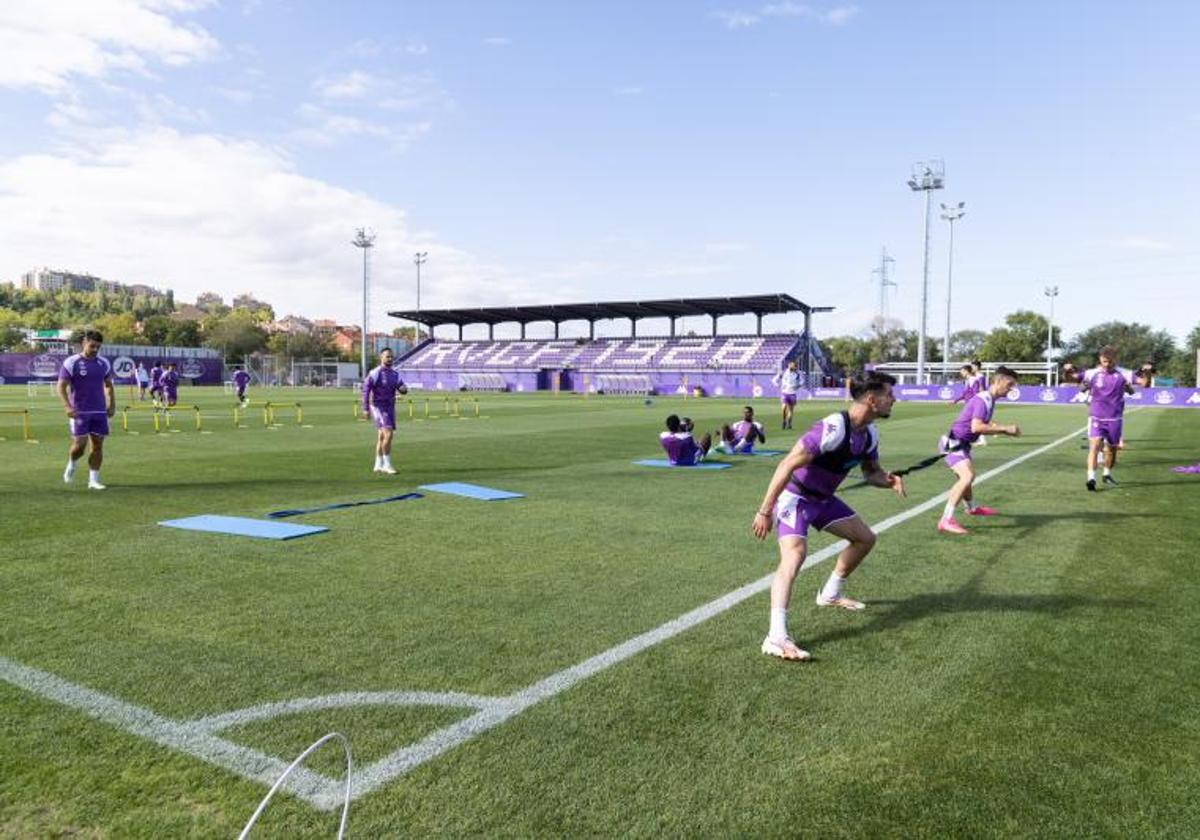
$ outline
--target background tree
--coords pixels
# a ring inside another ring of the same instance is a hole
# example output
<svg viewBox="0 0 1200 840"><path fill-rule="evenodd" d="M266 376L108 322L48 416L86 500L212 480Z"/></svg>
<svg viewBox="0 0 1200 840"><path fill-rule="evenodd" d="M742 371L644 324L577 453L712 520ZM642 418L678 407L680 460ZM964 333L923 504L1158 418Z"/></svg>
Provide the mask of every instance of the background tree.
<svg viewBox="0 0 1200 840"><path fill-rule="evenodd" d="M1154 330L1149 325L1110 321L1089 328L1073 338L1070 347L1072 360L1077 366L1088 367L1095 363L1097 351L1107 344L1115 348L1118 364L1123 367L1135 368L1150 360L1161 372L1170 366L1176 351L1175 341L1170 334L1162 330Z"/></svg>
<svg viewBox="0 0 1200 840"><path fill-rule="evenodd" d="M225 357L242 357L261 350L266 346L267 335L254 321L253 316L243 310L236 310L223 317L208 316L203 325L204 335L203 346L222 350Z"/></svg>
<svg viewBox="0 0 1200 840"><path fill-rule="evenodd" d="M223 315L229 312L229 308L224 303L223 299L219 294L212 292L204 292L197 296L195 306L211 315Z"/></svg>
<svg viewBox="0 0 1200 840"><path fill-rule="evenodd" d="M202 339L201 326L198 321L187 319L178 320L170 319L168 329L165 335L163 343L170 346L187 347L201 347Z"/></svg>
<svg viewBox="0 0 1200 840"><path fill-rule="evenodd" d="M172 321L164 315L152 315L145 319L142 328L142 334L148 344L153 345L167 345L167 337L171 330Z"/></svg>
<svg viewBox="0 0 1200 840"><path fill-rule="evenodd" d="M325 336L313 332L297 331L291 333L279 332L272 335L267 342L267 350L274 354L288 356L299 359L317 359L337 356L336 351Z"/></svg>
<svg viewBox="0 0 1200 840"><path fill-rule="evenodd" d="M103 334L105 343L110 344L143 344L147 343L137 329L137 323L132 313L101 315L91 323Z"/></svg>
<svg viewBox="0 0 1200 840"><path fill-rule="evenodd" d="M978 330L961 330L951 334L951 358L956 361L960 360L967 361L977 357L981 349L986 336L985 332Z"/></svg>

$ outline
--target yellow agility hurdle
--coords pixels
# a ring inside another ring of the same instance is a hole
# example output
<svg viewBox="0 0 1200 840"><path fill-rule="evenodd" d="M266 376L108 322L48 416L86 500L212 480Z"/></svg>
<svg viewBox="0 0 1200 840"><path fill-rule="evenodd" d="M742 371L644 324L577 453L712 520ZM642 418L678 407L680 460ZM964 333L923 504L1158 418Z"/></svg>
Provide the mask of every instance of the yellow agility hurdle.
<svg viewBox="0 0 1200 840"><path fill-rule="evenodd" d="M276 411L290 408L295 410L295 422L297 426L303 425L303 412L301 403L268 402L263 404L263 413L264 427L269 428L278 428L284 424L276 422Z"/></svg>
<svg viewBox="0 0 1200 840"><path fill-rule="evenodd" d="M29 409L0 409L0 415L18 415L21 417L22 431L22 439L27 443L36 444L40 442L32 437L31 427L29 415ZM0 442L8 439L4 436L0 436Z"/></svg>

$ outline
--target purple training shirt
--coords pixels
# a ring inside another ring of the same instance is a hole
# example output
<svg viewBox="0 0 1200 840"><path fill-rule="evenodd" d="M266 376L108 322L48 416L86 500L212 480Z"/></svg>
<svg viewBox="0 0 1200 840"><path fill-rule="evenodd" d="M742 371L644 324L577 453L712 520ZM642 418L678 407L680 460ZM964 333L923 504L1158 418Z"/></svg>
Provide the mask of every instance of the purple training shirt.
<svg viewBox="0 0 1200 840"><path fill-rule="evenodd" d="M99 355L90 359L81 354L76 354L67 358L60 369L58 379L70 383L70 404L77 415L100 414L107 414L104 383L112 379L112 366L107 359Z"/></svg>
<svg viewBox="0 0 1200 840"><path fill-rule="evenodd" d="M363 383L362 392L363 410L368 412L372 404L378 407L393 409L397 393L405 385L396 368L380 365L369 372Z"/></svg>
<svg viewBox="0 0 1200 840"><path fill-rule="evenodd" d="M1122 418L1125 405L1125 385L1133 385L1133 375L1131 371L1121 368L1115 368L1109 373L1098 367L1085 372L1081 382L1086 385L1091 396L1089 415L1093 418L1101 420L1113 420Z"/></svg>
<svg viewBox="0 0 1200 840"><path fill-rule="evenodd" d="M980 438L980 434L971 432L972 420L977 419L985 423L991 422L994 411L994 400L990 391L984 391L969 399L952 425L950 431L950 436L955 440L970 443L974 443Z"/></svg>
<svg viewBox="0 0 1200 840"><path fill-rule="evenodd" d="M665 430L660 435L660 442L671 464L690 466L695 464L702 453L700 448L690 433L686 432L673 433Z"/></svg>
<svg viewBox="0 0 1200 840"><path fill-rule="evenodd" d="M802 448L814 457L812 462L794 471L791 483L804 494L819 497L832 496L851 469L865 462L878 459L878 433L873 423L856 430L850 428L846 414L839 412L828 416L813 424L801 439Z"/></svg>

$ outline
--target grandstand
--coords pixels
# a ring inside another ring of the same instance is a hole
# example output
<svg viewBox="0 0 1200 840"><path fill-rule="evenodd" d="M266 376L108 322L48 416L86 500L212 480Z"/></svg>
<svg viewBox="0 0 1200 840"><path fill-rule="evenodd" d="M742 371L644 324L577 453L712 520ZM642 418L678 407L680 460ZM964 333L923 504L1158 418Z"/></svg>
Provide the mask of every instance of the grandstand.
<svg viewBox="0 0 1200 840"><path fill-rule="evenodd" d="M431 337L400 358L399 363L410 387L437 390L573 391L583 393L638 394L699 392L717 396L760 396L771 388L770 378L793 358L813 386L831 371L811 333L811 315L831 308L811 307L785 294L758 296L520 307L434 310L388 313L427 326L434 337L437 326L457 326L457 341ZM763 334L762 323L765 314L804 313L805 333ZM717 335L719 316L756 314L756 334ZM712 319L712 336L675 336L677 318L704 314ZM628 317L632 335L625 338L595 338L595 321ZM669 318L670 336L638 336L637 325L644 318ZM558 338L562 322L585 319L589 324L589 337ZM525 339L527 324L547 321L554 325L554 339ZM494 339L495 324L519 323L521 339ZM489 339L463 341L463 326L486 323Z"/></svg>

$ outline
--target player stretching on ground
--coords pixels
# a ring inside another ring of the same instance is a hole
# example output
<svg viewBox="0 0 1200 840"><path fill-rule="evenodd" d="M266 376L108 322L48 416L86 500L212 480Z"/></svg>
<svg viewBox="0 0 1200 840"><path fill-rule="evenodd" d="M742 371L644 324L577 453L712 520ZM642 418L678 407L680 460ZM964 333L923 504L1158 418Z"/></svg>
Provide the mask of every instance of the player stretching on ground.
<svg viewBox="0 0 1200 840"><path fill-rule="evenodd" d="M1099 367L1090 369L1083 374L1080 381L1080 391L1090 392L1089 421L1089 449L1087 459L1087 477L1086 486L1089 491L1096 491L1096 466L1102 442L1106 444L1103 482L1112 486L1117 484L1111 473L1116 461L1117 450L1122 444L1122 429L1125 395L1133 393L1134 374L1130 371L1117 368L1115 350L1109 346L1105 346L1098 353Z"/></svg>
<svg viewBox="0 0 1200 840"><path fill-rule="evenodd" d="M156 361L150 371L150 386L149 391L152 399L152 403L155 407L159 407L161 400L162 389L161 384L161 379L164 372L161 361Z"/></svg>
<svg viewBox="0 0 1200 840"><path fill-rule="evenodd" d="M954 518L959 501L963 501L969 514L977 516L990 516L998 513L993 509L975 504L972 490L975 475L971 454L971 447L985 435L1002 434L1019 437L1021 431L1018 425L1002 425L991 422L997 398L1003 397L1016 383L1016 373L1002 365L995 370L990 386L970 399L963 408L947 434L939 440L939 449L946 457L945 464L957 475L957 480L950 490L946 505L937 526L938 531L956 534L968 533Z"/></svg>
<svg viewBox="0 0 1200 840"><path fill-rule="evenodd" d="M782 418L782 430L792 429L794 409L801 380L795 360L790 360L787 365L786 369L779 371L772 379L772 383L780 387L780 394Z"/></svg>
<svg viewBox="0 0 1200 840"><path fill-rule="evenodd" d="M362 402L363 410L374 419L378 432L375 453L374 472L392 475L396 474L390 458L393 436L395 428L395 399L397 394L404 395L409 391L393 366L393 351L384 347L379 356L380 365L370 371L363 383Z"/></svg>
<svg viewBox="0 0 1200 840"><path fill-rule="evenodd" d="M660 433L660 443L667 455L669 463L674 466L693 466L703 460L711 446L711 435L704 435L699 442L694 439L692 421L673 414L667 417L665 423L667 431Z"/></svg>
<svg viewBox="0 0 1200 840"><path fill-rule="evenodd" d="M166 369L162 374L160 380L160 386L161 394L160 401L163 407L167 409L173 408L177 402L177 390L180 379L176 367L176 363L172 361L167 363Z"/></svg>
<svg viewBox="0 0 1200 840"><path fill-rule="evenodd" d="M743 419L731 425L726 423L716 432L719 442L719 447L727 454L747 454L751 453L756 442L766 443L766 439L763 425L754 419L754 409L750 406L745 406L743 410Z"/></svg>
<svg viewBox="0 0 1200 840"><path fill-rule="evenodd" d="M245 407L247 403L246 390L250 380L249 374L244 369L238 369L233 374L232 379L236 392L236 397L241 406Z"/></svg>
<svg viewBox="0 0 1200 840"><path fill-rule="evenodd" d="M71 483L77 462L90 444L88 489L106 490L100 479L100 471L103 460L103 442L109 431L108 419L115 413L115 394L113 386L111 363L99 355L103 339L101 334L94 330L86 330L83 335L81 353L67 357L59 371L57 392L68 418L72 440L69 451L69 459L63 474L64 483Z"/></svg>
<svg viewBox="0 0 1200 840"><path fill-rule="evenodd" d="M860 465L867 483L905 495L903 479L881 469L878 462L878 433L872 421L889 417L895 399L891 389L896 380L888 374L871 373L864 382L851 382L850 391L854 401L848 410L829 415L812 426L777 467L753 521L752 530L756 537L763 540L776 523L781 560L771 586L769 631L761 646L762 653L790 660L809 660L811 655L796 644L787 630L787 612L794 581L806 557L806 539L809 527L827 531L850 542L839 555L833 572L816 596L816 604L861 611L865 605L843 595L843 582L872 550L877 536L851 508L833 494L853 467Z"/></svg>

